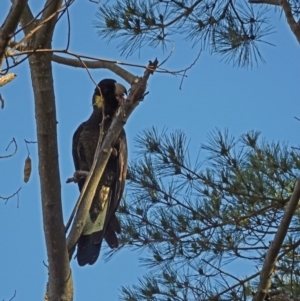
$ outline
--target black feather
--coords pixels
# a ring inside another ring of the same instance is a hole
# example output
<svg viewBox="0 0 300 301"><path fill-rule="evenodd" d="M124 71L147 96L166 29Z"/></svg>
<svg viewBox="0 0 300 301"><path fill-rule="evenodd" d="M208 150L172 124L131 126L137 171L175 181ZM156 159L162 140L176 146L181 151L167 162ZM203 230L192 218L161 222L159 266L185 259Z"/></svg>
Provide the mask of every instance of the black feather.
<svg viewBox="0 0 300 301"><path fill-rule="evenodd" d="M126 135L123 129L113 146L117 154L112 154L109 159L101 179L98 185L89 213L89 225L92 225L87 232L86 227L78 240L77 247L77 260L79 265L94 264L99 256L103 237L111 248L116 248L119 244L117 236L121 231L120 224L115 214L118 207L124 190L127 168L127 148ZM100 132L100 125L103 119L102 113L102 109L93 105L93 112L88 120L84 122L78 127L73 136L73 147L72 151L75 168L77 170L90 171L94 158L94 156ZM93 97L93 103L96 95L102 96L104 100L105 116L104 127L104 137L107 132L111 124L114 115L119 106L119 102L115 94L115 81L111 79L106 79L101 81L95 89ZM103 228L94 231L94 224L103 214ZM78 184L80 192L84 184L85 179L79 179ZM104 213L105 205L107 202L107 210L105 215Z"/></svg>

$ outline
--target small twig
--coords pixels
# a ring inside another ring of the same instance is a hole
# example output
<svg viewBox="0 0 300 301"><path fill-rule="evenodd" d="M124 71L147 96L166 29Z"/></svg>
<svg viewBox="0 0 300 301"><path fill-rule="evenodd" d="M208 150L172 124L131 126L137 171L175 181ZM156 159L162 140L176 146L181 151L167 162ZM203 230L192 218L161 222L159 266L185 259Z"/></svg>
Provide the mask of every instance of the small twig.
<svg viewBox="0 0 300 301"><path fill-rule="evenodd" d="M4 98L3 100L1 93L0 95L1 109L4 109L4 103L5 105Z"/></svg>
<svg viewBox="0 0 300 301"><path fill-rule="evenodd" d="M11 195L7 197L4 197L0 196L0 199L5 200L5 206L9 200L10 199L16 195L17 195L18 199L17 197L17 208L19 208L19 193L22 188L21 186L18 190Z"/></svg>
<svg viewBox="0 0 300 301"><path fill-rule="evenodd" d="M28 146L27 141L24 139L26 146L28 154L28 158L30 156L30 152Z"/></svg>
<svg viewBox="0 0 300 301"><path fill-rule="evenodd" d="M43 259L43 264L48 270L49 267L45 262Z"/></svg>
<svg viewBox="0 0 300 301"><path fill-rule="evenodd" d="M25 141L28 154L28 158L30 156L30 152L29 149L28 144L35 144L38 142L36 141L29 141L25 139L23 140Z"/></svg>
<svg viewBox="0 0 300 301"><path fill-rule="evenodd" d="M248 2L252 4L268 4L278 6L282 5L281 4L281 0L249 0Z"/></svg>
<svg viewBox="0 0 300 301"><path fill-rule="evenodd" d="M185 77L186 72L185 70L180 83L179 89L182 90L182 87L183 81Z"/></svg>
<svg viewBox="0 0 300 301"><path fill-rule="evenodd" d="M0 159L7 158L12 156L16 154L18 147L15 139L14 137L8 145L6 149L6 152L12 143L15 145L15 151L14 149L13 153L10 154L5 156L0 156Z"/></svg>
<svg viewBox="0 0 300 301"><path fill-rule="evenodd" d="M67 5L66 0L64 0L66 8L67 16L68 31L67 38L68 36L67 41L66 50L70 49L69 48L70 42L71 31L70 18L69 9L69 5Z"/></svg>
<svg viewBox="0 0 300 301"><path fill-rule="evenodd" d="M14 137L12 140L8 145L6 149L6 151L7 151L12 143L16 144L15 145L15 150L13 154L12 155L16 153L17 149L17 145Z"/></svg>
<svg viewBox="0 0 300 301"><path fill-rule="evenodd" d="M16 296L16 291L15 289L14 294L8 301L12 301ZM3 299L3 301L4 301L4 300Z"/></svg>
<svg viewBox="0 0 300 301"><path fill-rule="evenodd" d="M299 118L295 116L294 118L299 121L300 121L300 118Z"/></svg>
<svg viewBox="0 0 300 301"><path fill-rule="evenodd" d="M26 143L31 144L36 144L38 142L36 141L29 141L25 139L24 139Z"/></svg>
<svg viewBox="0 0 300 301"><path fill-rule="evenodd" d="M175 47L174 46L172 42L172 48L169 54L166 59L162 61L162 62L157 68L161 67L164 63L166 63L174 52Z"/></svg>
<svg viewBox="0 0 300 301"><path fill-rule="evenodd" d="M191 65L184 69L180 71L177 72L183 72L182 78L179 89L181 90L182 88L183 81L186 76L186 72L194 66L198 60L200 56L202 51L200 50L195 60L193 61Z"/></svg>
<svg viewBox="0 0 300 301"><path fill-rule="evenodd" d="M216 270L221 274L223 274L228 276L232 278L238 282L241 280L236 277L232 275L227 272L226 272L215 266L209 262L204 259L203 260L206 264L210 266L214 269Z"/></svg>
<svg viewBox="0 0 300 301"><path fill-rule="evenodd" d="M11 299L8 300L11 301L16 297L16 290L15 290L14 294Z"/></svg>

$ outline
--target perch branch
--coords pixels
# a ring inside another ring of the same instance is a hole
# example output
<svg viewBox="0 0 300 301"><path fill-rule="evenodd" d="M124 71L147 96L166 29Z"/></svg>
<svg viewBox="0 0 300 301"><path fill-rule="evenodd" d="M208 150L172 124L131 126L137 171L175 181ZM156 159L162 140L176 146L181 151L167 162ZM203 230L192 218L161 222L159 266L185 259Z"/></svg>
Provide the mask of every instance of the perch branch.
<svg viewBox="0 0 300 301"><path fill-rule="evenodd" d="M121 106L114 119L101 146L98 143L92 168L87 179L86 180L80 196L78 202L80 204L68 237L67 242L69 253L73 250L76 243L81 233L91 205L96 189L112 150L113 143L118 136L130 115L143 97L145 92L148 78L153 73L158 63L157 59L149 65L142 78L136 79L135 83L133 84L129 95L125 104Z"/></svg>
<svg viewBox="0 0 300 301"><path fill-rule="evenodd" d="M258 290L253 300L254 301L263 301L271 285L271 277L274 270L277 259L277 257L285 237L286 237L287 232L294 213L297 207L299 201L300 195L300 179L298 179L292 195L287 205L282 219L273 241L270 246L265 258L264 264L262 270L260 274L260 281L259 285Z"/></svg>

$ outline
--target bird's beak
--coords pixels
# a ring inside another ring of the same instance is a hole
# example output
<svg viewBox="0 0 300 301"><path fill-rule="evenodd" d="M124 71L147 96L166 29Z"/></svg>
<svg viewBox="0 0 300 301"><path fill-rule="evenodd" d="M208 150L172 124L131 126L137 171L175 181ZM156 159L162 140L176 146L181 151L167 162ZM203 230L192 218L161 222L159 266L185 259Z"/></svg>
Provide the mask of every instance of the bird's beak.
<svg viewBox="0 0 300 301"><path fill-rule="evenodd" d="M126 98L125 100L124 94L128 95L127 94L127 91L125 87L124 85L123 87L123 85L119 83L115 83L115 94L117 99L121 104L121 102L125 102Z"/></svg>

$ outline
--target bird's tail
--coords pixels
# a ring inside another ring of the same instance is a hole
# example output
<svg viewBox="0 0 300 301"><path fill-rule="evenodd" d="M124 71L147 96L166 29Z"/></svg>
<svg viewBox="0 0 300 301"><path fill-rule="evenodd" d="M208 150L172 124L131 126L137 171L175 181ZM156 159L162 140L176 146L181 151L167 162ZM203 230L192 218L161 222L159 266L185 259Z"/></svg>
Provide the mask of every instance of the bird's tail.
<svg viewBox="0 0 300 301"><path fill-rule="evenodd" d="M121 227L119 222L115 214L115 212L112 216L105 232L105 239L110 248L116 248L119 246L119 242L116 233L120 234L121 232Z"/></svg>
<svg viewBox="0 0 300 301"><path fill-rule="evenodd" d="M77 260L79 265L82 266L89 264L91 265L94 264L99 256L100 252L102 239L97 243L94 242L93 235L81 235L81 236L78 241L77 248Z"/></svg>

